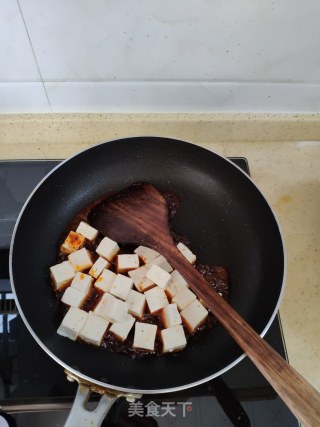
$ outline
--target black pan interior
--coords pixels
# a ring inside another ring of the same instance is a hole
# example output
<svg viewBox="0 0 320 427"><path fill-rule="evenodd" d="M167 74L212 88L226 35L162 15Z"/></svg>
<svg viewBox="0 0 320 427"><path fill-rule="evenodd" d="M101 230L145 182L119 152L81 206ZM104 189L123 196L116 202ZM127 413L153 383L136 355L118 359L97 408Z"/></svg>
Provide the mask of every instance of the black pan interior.
<svg viewBox="0 0 320 427"><path fill-rule="evenodd" d="M170 139L154 137L140 137L113 141L93 147L75 156L63 164L44 181L32 196L24 210L17 227L12 250L12 277L18 301L28 323L40 341L62 362L89 377L117 387L145 390L158 390L184 386L207 378L227 367L242 354L241 350L221 327L216 327L207 333L196 337L183 353L156 358L145 358L141 360L133 360L121 354L113 353L71 341L56 334L60 320L58 305L50 286L49 275L49 266L55 264L58 241L71 217L91 201L112 190L119 190L136 181L148 181L161 189L175 192L181 200L181 206L174 220L174 232L190 236L192 249L203 263L226 265L231 273L231 305L261 334L274 312L280 296L284 271L284 260L283 247L277 223L267 203L255 186L241 171L226 160L215 154L192 144Z"/></svg>

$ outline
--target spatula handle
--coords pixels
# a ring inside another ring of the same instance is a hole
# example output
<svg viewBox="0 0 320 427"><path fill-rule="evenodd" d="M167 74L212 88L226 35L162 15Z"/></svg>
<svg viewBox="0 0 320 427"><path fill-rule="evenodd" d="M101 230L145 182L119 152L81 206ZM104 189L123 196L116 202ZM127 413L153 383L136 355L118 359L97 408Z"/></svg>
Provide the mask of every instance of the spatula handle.
<svg viewBox="0 0 320 427"><path fill-rule="evenodd" d="M272 386L298 419L302 422L304 426L316 427L320 427L320 394L264 340L223 300L223 303L219 302L219 310L216 309L211 304L211 309L223 326L235 340L248 356Z"/></svg>
<svg viewBox="0 0 320 427"><path fill-rule="evenodd" d="M320 394L265 341L252 328L211 286L210 287L206 281L200 274L179 252L175 247L165 247L162 253L168 260L173 267L178 269L179 271L189 284L191 289L195 292L204 305L213 313L220 323L244 351L272 386L298 419L302 422L305 427L320 427Z"/></svg>

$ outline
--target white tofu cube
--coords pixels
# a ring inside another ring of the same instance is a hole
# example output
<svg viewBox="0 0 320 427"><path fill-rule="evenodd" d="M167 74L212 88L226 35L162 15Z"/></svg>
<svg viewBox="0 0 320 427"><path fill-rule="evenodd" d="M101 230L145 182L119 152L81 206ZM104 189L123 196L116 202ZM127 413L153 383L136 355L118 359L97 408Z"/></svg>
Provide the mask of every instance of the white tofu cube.
<svg viewBox="0 0 320 427"><path fill-rule="evenodd" d="M50 266L50 270L51 276L55 286L55 289L59 291L63 290L65 287L69 285L75 275L75 271L72 265L69 261L65 261L63 262L55 265L51 267Z"/></svg>
<svg viewBox="0 0 320 427"><path fill-rule="evenodd" d="M87 223L83 221L81 221L76 231L78 233L85 237L87 240L91 241L95 240L98 235L98 231Z"/></svg>
<svg viewBox="0 0 320 427"><path fill-rule="evenodd" d="M135 331L134 338L133 347L143 349L149 350L153 351L154 349L155 340L157 331L157 327L156 325L139 322L136 322L135 327Z"/></svg>
<svg viewBox="0 0 320 427"><path fill-rule="evenodd" d="M172 266L171 266L165 258L161 255L160 255L147 264L146 265L146 266L151 267L151 265L157 265L169 273L171 273L173 270Z"/></svg>
<svg viewBox="0 0 320 427"><path fill-rule="evenodd" d="M148 306L149 310L151 314L161 309L167 305L169 304L167 297L163 289L157 286L145 292L146 299Z"/></svg>
<svg viewBox="0 0 320 427"><path fill-rule="evenodd" d="M149 265L145 265L137 269L129 271L128 274L133 280L134 285L139 292L143 292L155 286L154 282L146 277L146 275L151 266Z"/></svg>
<svg viewBox="0 0 320 427"><path fill-rule="evenodd" d="M143 314L145 305L146 298L145 295L135 291L136 290L130 290L128 296L126 300L127 305L128 304L129 308L128 312L133 315L139 318L141 318Z"/></svg>
<svg viewBox="0 0 320 427"><path fill-rule="evenodd" d="M116 299L116 298L108 293L105 293L100 300L93 310L95 314L96 314L109 320L108 315L110 311L113 307L113 303Z"/></svg>
<svg viewBox="0 0 320 427"><path fill-rule="evenodd" d="M178 243L177 247L181 253L191 264L195 263L196 259L196 255L192 253L192 251L186 246L182 243Z"/></svg>
<svg viewBox="0 0 320 427"><path fill-rule="evenodd" d="M74 341L75 341L88 316L88 313L78 308L74 307L70 307L70 308L61 323L57 331L59 335L69 338Z"/></svg>
<svg viewBox="0 0 320 427"><path fill-rule="evenodd" d="M87 295L83 292L70 286L65 291L62 297L61 301L65 304L73 307L77 307L80 308L83 304L87 297Z"/></svg>
<svg viewBox="0 0 320 427"><path fill-rule="evenodd" d="M83 248L79 250L72 253L68 256L68 258L73 267L75 271L84 271L92 267L93 263L91 259L90 252L85 248Z"/></svg>
<svg viewBox="0 0 320 427"><path fill-rule="evenodd" d="M71 231L68 235L65 240L61 246L60 251L65 254L69 254L73 252L82 248L85 242L85 237L73 231Z"/></svg>
<svg viewBox="0 0 320 427"><path fill-rule="evenodd" d="M105 268L97 280L95 281L94 286L98 289L104 292L109 292L116 277L115 273Z"/></svg>
<svg viewBox="0 0 320 427"><path fill-rule="evenodd" d="M154 282L146 277L144 277L140 282L137 288L139 291L140 292L144 292L150 289L155 287L156 285L157 284L153 283Z"/></svg>
<svg viewBox="0 0 320 427"><path fill-rule="evenodd" d="M89 272L90 275L97 279L100 275L104 269L106 269L110 267L110 265L108 261L101 257L99 257L95 262L91 268Z"/></svg>
<svg viewBox="0 0 320 427"><path fill-rule="evenodd" d="M110 290L117 275L113 271L106 269L105 269L94 283L94 286L101 291L106 292L110 292Z"/></svg>
<svg viewBox="0 0 320 427"><path fill-rule="evenodd" d="M135 322L135 318L130 315L129 314L129 319L124 322L118 323L120 322L113 323L111 327L110 326L110 330L120 341L124 341L127 337L129 333Z"/></svg>
<svg viewBox="0 0 320 427"><path fill-rule="evenodd" d="M117 275L113 282L112 286L109 293L125 301L127 299L129 292L132 288L133 284L133 280L129 277L125 276L121 274L117 274Z"/></svg>
<svg viewBox="0 0 320 427"><path fill-rule="evenodd" d="M171 274L171 280L177 283L182 286L188 286L188 285L186 281L180 273L176 270L174 270Z"/></svg>
<svg viewBox="0 0 320 427"><path fill-rule="evenodd" d="M94 312L90 311L85 322L85 323L81 329L79 334L79 338L88 343L98 346L100 346L103 338L108 327L109 323L106 319L102 317L95 314Z"/></svg>
<svg viewBox="0 0 320 427"><path fill-rule="evenodd" d="M171 278L170 274L166 271L157 265L152 265L150 269L148 271L146 275L146 277L152 281L163 289L166 289L167 285Z"/></svg>
<svg viewBox="0 0 320 427"><path fill-rule="evenodd" d="M180 311L182 310L190 304L196 299L196 295L190 290L186 287L184 287L172 298L172 302L174 302L177 304L178 308Z"/></svg>
<svg viewBox="0 0 320 427"><path fill-rule="evenodd" d="M107 237L104 237L96 249L96 251L98 255L108 260L108 261L112 261L112 260L119 251L120 249L117 243L111 239Z"/></svg>
<svg viewBox="0 0 320 427"><path fill-rule="evenodd" d="M184 331L182 326L180 325L176 325L178 326L169 327L171 328L161 330L161 334L163 345L163 352L171 352L181 350L185 347L187 343Z"/></svg>
<svg viewBox="0 0 320 427"><path fill-rule="evenodd" d="M183 322L187 328L191 333L195 331L205 320L208 315L208 312L204 306L197 300L195 300L189 305L180 312Z"/></svg>
<svg viewBox="0 0 320 427"><path fill-rule="evenodd" d="M183 288L188 286L187 282L185 280L176 269L171 274L171 279L168 284L166 288L166 292L169 297L172 298Z"/></svg>
<svg viewBox="0 0 320 427"><path fill-rule="evenodd" d="M90 293L93 281L92 277L86 274L81 272L77 272L74 277L71 283L70 287L78 290L86 294L87 297L89 293Z"/></svg>
<svg viewBox="0 0 320 427"><path fill-rule="evenodd" d="M138 255L146 265L148 263L150 262L161 254L154 250L144 246L140 246L134 250L134 253L138 254Z"/></svg>
<svg viewBox="0 0 320 427"><path fill-rule="evenodd" d="M148 267L145 265L133 270L129 271L128 273L129 277L131 277L132 278L135 285L139 283L146 275L150 267Z"/></svg>
<svg viewBox="0 0 320 427"><path fill-rule="evenodd" d="M131 271L129 270L137 269L139 266L139 256L135 254L119 254L117 258L117 272L121 273Z"/></svg>
<svg viewBox="0 0 320 427"><path fill-rule="evenodd" d="M116 298L109 293L105 293L100 301L97 305L94 310L95 314L103 317L112 323L119 322L123 322L129 319L128 308L128 304Z"/></svg>
<svg viewBox="0 0 320 427"><path fill-rule="evenodd" d="M139 292L143 292L142 293L156 286L155 283L146 277L144 277L139 283L136 287L139 291Z"/></svg>
<svg viewBox="0 0 320 427"><path fill-rule="evenodd" d="M182 323L181 317L179 312L175 303L167 305L163 308L162 313L162 318L165 328L169 328L178 325Z"/></svg>

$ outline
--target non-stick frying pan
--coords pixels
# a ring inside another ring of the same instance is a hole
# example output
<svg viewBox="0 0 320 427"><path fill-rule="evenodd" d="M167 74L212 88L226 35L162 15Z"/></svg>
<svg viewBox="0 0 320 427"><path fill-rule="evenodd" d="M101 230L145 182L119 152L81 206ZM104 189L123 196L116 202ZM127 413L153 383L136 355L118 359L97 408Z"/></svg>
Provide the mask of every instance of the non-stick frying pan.
<svg viewBox="0 0 320 427"><path fill-rule="evenodd" d="M49 267L55 263L59 240L71 218L86 205L110 191L117 191L137 181L150 182L160 189L173 192L181 199L181 206L173 221L173 230L178 234L187 234L200 262L227 266L231 277L230 305L262 336L267 330L277 311L283 287L284 275L284 250L279 226L269 205L250 178L232 163L216 154L192 144L176 140L156 137L135 137L104 143L90 148L63 162L42 181L28 199L18 219L11 244L10 267L11 279L20 312L32 335L47 353L70 372L95 384L126 392L157 393L173 391L197 385L223 373L242 359L244 353L221 327L215 327L207 333L196 336L183 352L158 358L154 357L133 360L124 355L73 342L58 335L56 331L61 320L59 308L50 284Z"/></svg>

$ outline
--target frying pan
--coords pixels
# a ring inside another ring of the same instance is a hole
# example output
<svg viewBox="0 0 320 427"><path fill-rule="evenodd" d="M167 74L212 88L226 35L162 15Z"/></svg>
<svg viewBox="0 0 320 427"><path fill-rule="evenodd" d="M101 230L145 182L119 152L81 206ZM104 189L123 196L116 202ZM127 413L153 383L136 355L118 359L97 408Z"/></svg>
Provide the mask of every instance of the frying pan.
<svg viewBox="0 0 320 427"><path fill-rule="evenodd" d="M124 393L167 393L195 386L222 374L240 361L244 356L243 352L228 334L219 326L195 337L182 353L133 360L124 355L110 352L96 347L73 342L58 335L56 331L61 321L60 310L50 285L49 266L55 264L59 240L71 218L86 205L110 191L117 191L137 181L150 182L162 190L174 192L180 199L181 205L173 221L173 230L178 234L187 235L191 242L191 248L201 263L227 266L231 279L230 304L260 335L264 335L275 317L283 289L285 266L284 247L278 223L268 203L250 178L231 162L215 153L186 142L167 138L153 137L135 137L108 142L88 148L63 162L44 178L30 196L20 214L13 235L10 254L10 273L12 286L20 313L30 332L41 347L73 377L82 382Z"/></svg>

